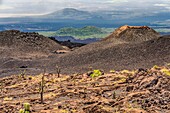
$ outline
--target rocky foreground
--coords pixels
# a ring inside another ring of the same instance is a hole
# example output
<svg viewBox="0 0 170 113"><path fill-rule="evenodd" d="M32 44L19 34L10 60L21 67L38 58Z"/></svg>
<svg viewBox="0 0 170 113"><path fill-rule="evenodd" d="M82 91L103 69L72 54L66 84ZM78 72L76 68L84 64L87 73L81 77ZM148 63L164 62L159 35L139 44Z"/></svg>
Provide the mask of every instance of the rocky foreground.
<svg viewBox="0 0 170 113"><path fill-rule="evenodd" d="M22 104L26 102L31 103L31 112L34 113L125 113L123 112L130 113L170 113L170 70L169 65L162 67L155 66L150 69L140 69L133 71L124 70L122 71L116 71L112 70L109 74L105 74L97 77L92 77L85 74L81 75L60 75L59 77L55 74L44 74L45 85L44 88L44 102L45 103L41 104L40 99L40 83L42 79L42 75L32 76L24 75L24 72L20 75L15 75L8 77L0 78L0 112L5 113L17 113L22 108Z"/></svg>

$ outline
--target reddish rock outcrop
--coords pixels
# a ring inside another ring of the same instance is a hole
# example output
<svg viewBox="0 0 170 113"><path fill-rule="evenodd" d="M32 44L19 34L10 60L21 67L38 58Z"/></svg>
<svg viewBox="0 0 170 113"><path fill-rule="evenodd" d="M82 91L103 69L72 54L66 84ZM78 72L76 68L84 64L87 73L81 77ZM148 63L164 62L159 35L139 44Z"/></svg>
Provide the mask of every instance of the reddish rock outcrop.
<svg viewBox="0 0 170 113"><path fill-rule="evenodd" d="M157 38L160 36L159 33L158 33L154 30L151 28L147 26L130 26L127 25L123 26L115 30L112 34L102 40L114 40L112 39L116 38L123 41L128 42L138 43L141 42L146 41Z"/></svg>

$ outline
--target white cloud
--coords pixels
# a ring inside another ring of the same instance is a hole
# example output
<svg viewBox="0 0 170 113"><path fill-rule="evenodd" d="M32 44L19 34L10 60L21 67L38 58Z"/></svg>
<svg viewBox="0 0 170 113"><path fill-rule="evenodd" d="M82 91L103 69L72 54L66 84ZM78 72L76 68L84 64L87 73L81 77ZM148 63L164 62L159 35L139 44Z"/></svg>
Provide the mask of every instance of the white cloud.
<svg viewBox="0 0 170 113"><path fill-rule="evenodd" d="M6 14L0 13L0 17L2 18L11 17L21 17L25 16L23 17L28 16L40 16L45 14L33 14L35 13L31 14Z"/></svg>
<svg viewBox="0 0 170 113"><path fill-rule="evenodd" d="M32 13L37 14L41 14L51 12L65 8L74 8L86 10L92 11L90 10L108 10L127 11L133 11L138 14L149 13L165 11L169 11L170 5L170 0L0 0L0 17L2 13L3 14L28 14Z"/></svg>
<svg viewBox="0 0 170 113"><path fill-rule="evenodd" d="M169 6L169 4L154 4L154 6L165 7Z"/></svg>
<svg viewBox="0 0 170 113"><path fill-rule="evenodd" d="M128 0L108 0L105 2L110 3L119 3L128 2Z"/></svg>
<svg viewBox="0 0 170 113"><path fill-rule="evenodd" d="M13 8L13 7L5 5L0 5L0 10L14 9Z"/></svg>

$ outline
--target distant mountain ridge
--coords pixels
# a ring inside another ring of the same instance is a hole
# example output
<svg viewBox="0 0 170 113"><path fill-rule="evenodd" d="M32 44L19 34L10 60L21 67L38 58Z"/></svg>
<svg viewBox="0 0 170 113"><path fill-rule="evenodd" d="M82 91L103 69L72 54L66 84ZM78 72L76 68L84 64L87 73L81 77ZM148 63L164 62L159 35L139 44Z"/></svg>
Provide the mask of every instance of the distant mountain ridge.
<svg viewBox="0 0 170 113"><path fill-rule="evenodd" d="M96 17L94 15L87 11L83 11L72 8L65 8L65 9L54 12L50 14L44 15L49 18L64 19L71 19L80 20L89 19L93 19Z"/></svg>
<svg viewBox="0 0 170 113"><path fill-rule="evenodd" d="M40 17L45 18L52 18L52 19L54 18L59 20L61 19L76 20L108 20L123 19L127 19L132 17L134 13L135 12L121 11L108 10L104 11L103 10L101 11L85 11L73 8L66 8L59 10L43 16Z"/></svg>
<svg viewBox="0 0 170 113"><path fill-rule="evenodd" d="M163 27L170 28L169 20L170 18L170 14L169 12L165 12L149 14L145 11L144 14L140 14L140 12L124 11L120 11L108 9L109 10L86 11L79 9L70 8L67 8L52 12L51 13L40 16L18 17L4 18L0 18L0 31L14 29L26 32L50 31L54 31L64 27L74 27L93 26L109 28L113 28L128 24L129 25L135 25L139 26L144 25L156 27Z"/></svg>
<svg viewBox="0 0 170 113"><path fill-rule="evenodd" d="M148 13L140 14L136 12L130 11L124 11L110 10L106 10L90 11L86 11L73 8L66 8L59 10L46 15L42 16L42 18L54 18L59 20L61 19L78 20L120 20L126 20L133 21L131 20L135 19L135 21L157 21L168 20L169 18L170 17L168 12L154 13L149 15Z"/></svg>

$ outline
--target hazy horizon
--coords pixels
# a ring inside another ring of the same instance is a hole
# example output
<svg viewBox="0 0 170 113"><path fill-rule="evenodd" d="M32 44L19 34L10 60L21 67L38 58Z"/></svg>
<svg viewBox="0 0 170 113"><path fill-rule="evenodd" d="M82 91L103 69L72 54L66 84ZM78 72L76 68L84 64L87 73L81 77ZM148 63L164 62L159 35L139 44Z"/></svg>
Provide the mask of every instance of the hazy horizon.
<svg viewBox="0 0 170 113"><path fill-rule="evenodd" d="M124 11L130 11L136 13L137 13L140 15L146 14L146 13L151 15L154 14L164 12L170 12L170 0L149 0L151 1L145 0L140 1L132 0L120 0L122 1L116 0L104 0L106 1L100 0L92 0L94 1L88 0L84 1L84 0L41 0L16 0L0 0L0 18L5 17L13 17L32 16L41 15L49 13L66 8L73 8L81 10L91 11L102 10Z"/></svg>

